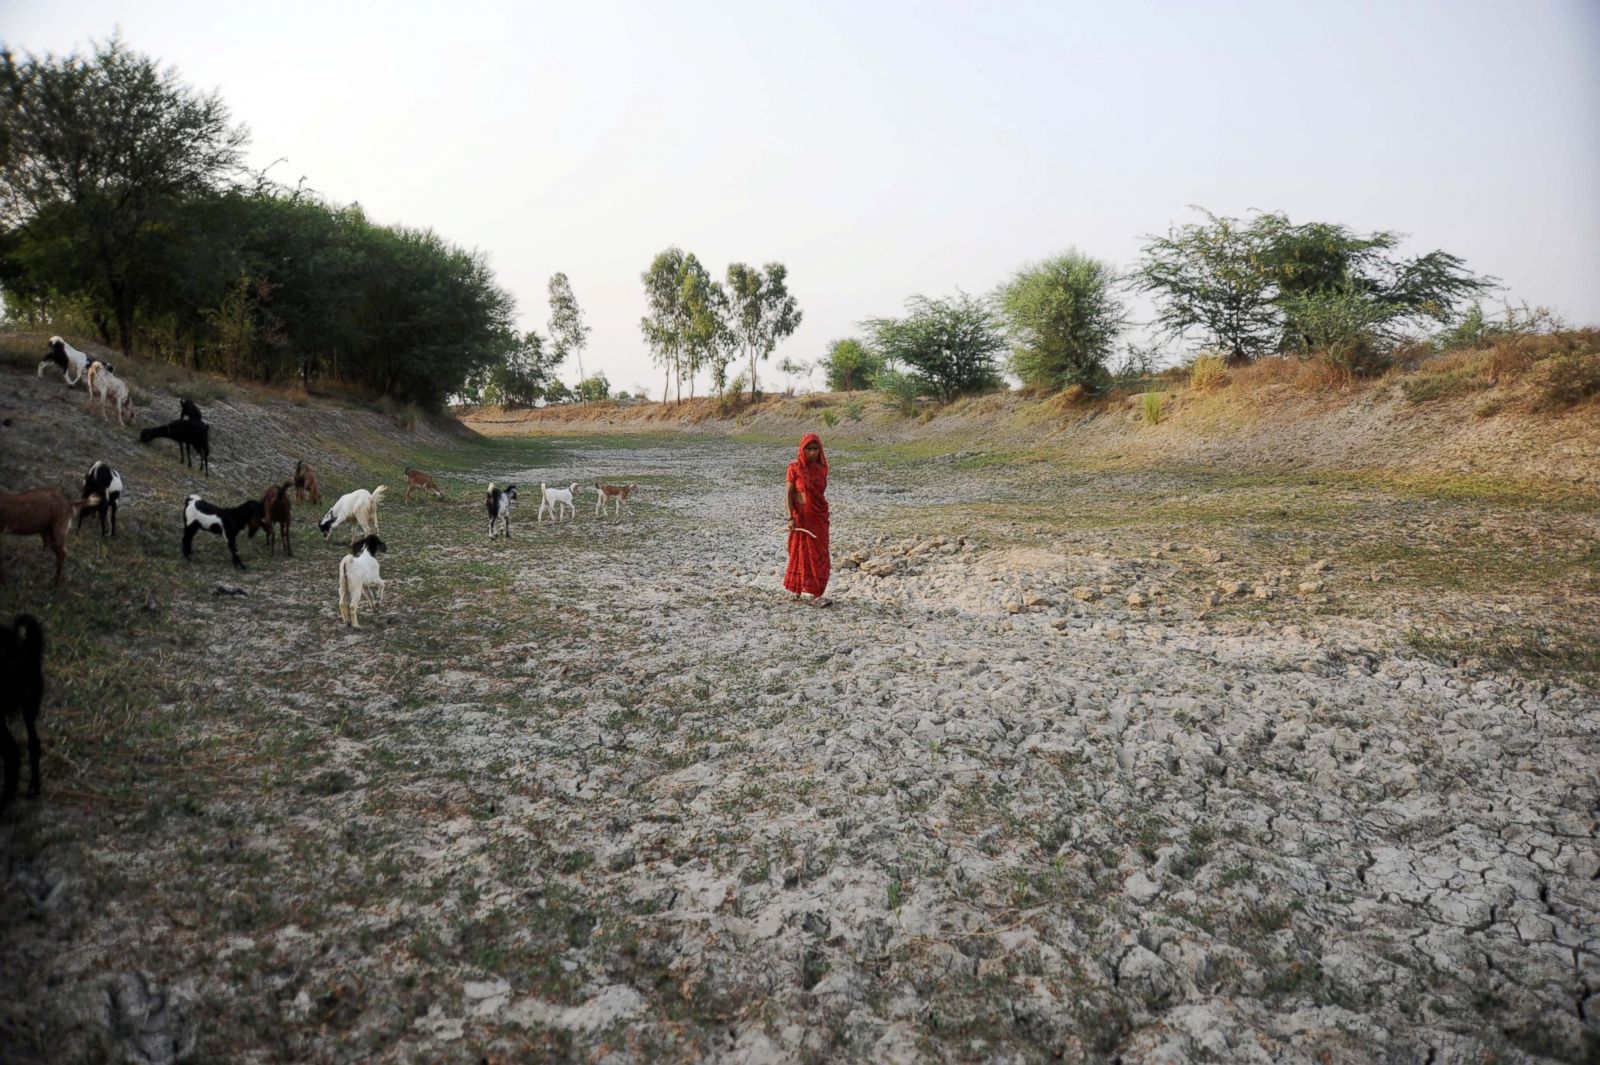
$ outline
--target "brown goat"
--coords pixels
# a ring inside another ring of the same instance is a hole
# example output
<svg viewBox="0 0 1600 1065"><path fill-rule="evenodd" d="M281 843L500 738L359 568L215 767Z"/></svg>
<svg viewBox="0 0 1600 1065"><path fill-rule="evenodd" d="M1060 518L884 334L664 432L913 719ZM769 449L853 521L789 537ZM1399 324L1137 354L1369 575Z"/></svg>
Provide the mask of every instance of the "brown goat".
<svg viewBox="0 0 1600 1065"><path fill-rule="evenodd" d="M439 500L443 500L444 496L431 476L424 472L407 466L405 473L407 480L407 486L404 498L404 502L409 502L409 498L413 489L433 493Z"/></svg>
<svg viewBox="0 0 1600 1065"><path fill-rule="evenodd" d="M75 503L58 489L42 487L18 493L0 494L0 533L19 535L40 535L45 549L54 551L56 558L55 584L60 585L63 576L68 528L71 522L82 510L98 507L104 497L94 493ZM0 583L4 583L3 558L0 558Z"/></svg>
<svg viewBox="0 0 1600 1065"><path fill-rule="evenodd" d="M308 494L313 504L320 504L321 497L317 479L312 467L303 460L298 460L296 464L293 483L297 502L303 501Z"/></svg>
<svg viewBox="0 0 1600 1065"><path fill-rule="evenodd" d="M261 497L263 515L259 518L251 518L247 532L252 539L259 529L265 528L270 555L274 552L275 525L281 527L286 556L292 558L292 548L290 539L291 509L289 494L293 482L286 482L280 487L268 487Z"/></svg>

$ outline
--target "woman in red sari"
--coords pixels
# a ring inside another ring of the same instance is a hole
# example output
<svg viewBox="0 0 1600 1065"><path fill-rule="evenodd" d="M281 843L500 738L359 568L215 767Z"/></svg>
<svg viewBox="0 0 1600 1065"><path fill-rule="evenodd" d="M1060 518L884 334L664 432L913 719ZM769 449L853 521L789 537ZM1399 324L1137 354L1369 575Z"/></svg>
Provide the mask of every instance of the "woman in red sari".
<svg viewBox="0 0 1600 1065"><path fill-rule="evenodd" d="M829 554L829 509L825 496L828 468L819 437L808 432L801 440L796 460L788 465L786 490L789 521L788 563L783 584L798 601L802 593L810 595L818 606L829 605L824 593L831 569Z"/></svg>

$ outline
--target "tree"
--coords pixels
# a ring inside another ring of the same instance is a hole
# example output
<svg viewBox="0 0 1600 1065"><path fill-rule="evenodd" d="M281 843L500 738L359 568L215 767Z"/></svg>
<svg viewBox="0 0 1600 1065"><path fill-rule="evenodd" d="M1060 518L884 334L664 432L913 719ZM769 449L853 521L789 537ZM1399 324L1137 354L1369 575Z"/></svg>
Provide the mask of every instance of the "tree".
<svg viewBox="0 0 1600 1065"><path fill-rule="evenodd" d="M884 368L883 359L855 338L832 341L828 351L819 361L824 371L826 384L830 391L853 391L875 387L877 374Z"/></svg>
<svg viewBox="0 0 1600 1065"><path fill-rule="evenodd" d="M680 382L679 394L681 398L682 353L688 313L683 301L683 270L685 257L681 249L671 247L656 256L647 271L641 275L645 288L649 314L641 318L640 328L657 364L664 367L665 377L662 402L666 401L675 374Z"/></svg>
<svg viewBox="0 0 1600 1065"><path fill-rule="evenodd" d="M888 365L903 364L911 369L905 376L927 393L947 401L963 394L990 390L1002 384L995 357L1005 346L995 316L985 302L960 292L954 299L938 300L915 295L906 302L908 316L902 319L871 319L861 324L871 337L875 349Z"/></svg>
<svg viewBox="0 0 1600 1065"><path fill-rule="evenodd" d="M584 379L581 354L591 330L585 323L582 312L573 294L568 277L559 271L550 277L548 289L550 316L547 324L556 362L563 361L569 353L576 359L580 382Z"/></svg>
<svg viewBox="0 0 1600 1065"><path fill-rule="evenodd" d="M1157 294L1160 321L1168 335L1182 336L1195 329L1236 363L1274 352L1322 353L1354 370L1373 368L1400 338L1423 323L1448 321L1457 303L1492 286L1492 279L1471 274L1460 258L1438 250L1409 260L1394 256L1401 235L1385 231L1363 235L1331 222L1295 225L1282 213L1259 213L1248 223L1207 213L1208 225L1186 225L1148 243L1136 276L1139 287Z"/></svg>
<svg viewBox="0 0 1600 1065"><path fill-rule="evenodd" d="M1113 292L1117 279L1112 266L1072 249L1054 258L1023 267L997 291L996 301L1004 316L1012 344L1012 367L1024 384L1055 391L1076 385L1092 392L1101 390L1110 382L1107 366L1115 341L1129 319L1125 307Z"/></svg>
<svg viewBox="0 0 1600 1065"><path fill-rule="evenodd" d="M175 69L162 70L114 37L85 59L73 54L62 58L29 56L20 63L8 52L0 56L0 216L8 227L27 228L36 221L53 242L70 247L81 272L74 287L89 292L111 312L121 350L131 352L137 310L160 252L162 232L185 197L216 190L237 170L247 131L230 124L228 110L217 95L198 95L180 81ZM111 341L107 322L102 339Z"/></svg>
<svg viewBox="0 0 1600 1065"><path fill-rule="evenodd" d="M804 318L796 300L788 291L786 285L787 270L783 263L765 264L765 273L741 263L730 264L727 271L727 292L730 305L730 327L749 360L749 375L752 400L758 395L757 360L769 358L779 342L794 333Z"/></svg>
<svg viewBox="0 0 1600 1065"><path fill-rule="evenodd" d="M609 397L610 387L608 379L603 371L581 380L576 390L579 397L585 402L594 401L598 402Z"/></svg>
<svg viewBox="0 0 1600 1065"><path fill-rule="evenodd" d="M723 291L692 252L684 257L680 277L680 326L683 332L680 339L684 371L690 382L690 398L693 399L695 378L703 367L712 366L714 379L720 382L725 378L725 360L721 366L716 365L717 358L723 349L722 338L726 331L724 320L726 301Z"/></svg>
<svg viewBox="0 0 1600 1065"><path fill-rule="evenodd" d="M1274 350L1280 333L1279 313L1273 303L1276 291L1267 267L1268 253L1266 234L1235 219L1221 218L1204 209L1209 225L1190 224L1170 230L1166 237L1151 238L1143 250L1143 260L1133 275L1138 289L1156 294L1159 324L1167 335L1180 338L1198 328L1208 345L1224 351L1231 363L1242 363Z"/></svg>
<svg viewBox="0 0 1600 1065"><path fill-rule="evenodd" d="M794 387L791 379L796 376L804 376L808 378L813 367L809 362L791 357L786 357L779 363L779 369L785 376L785 395L794 395Z"/></svg>

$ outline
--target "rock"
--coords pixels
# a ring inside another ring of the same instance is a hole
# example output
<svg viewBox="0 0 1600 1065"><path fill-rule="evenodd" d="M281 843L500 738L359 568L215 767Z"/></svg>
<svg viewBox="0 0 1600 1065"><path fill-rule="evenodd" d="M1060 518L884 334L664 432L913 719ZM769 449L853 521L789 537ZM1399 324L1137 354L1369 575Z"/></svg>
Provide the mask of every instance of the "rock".
<svg viewBox="0 0 1600 1065"><path fill-rule="evenodd" d="M1317 593L1321 591L1323 587L1322 581L1303 581L1298 586L1298 592L1303 595L1308 595Z"/></svg>
<svg viewBox="0 0 1600 1065"><path fill-rule="evenodd" d="M1254 590L1254 598L1258 600L1265 601L1273 599L1275 595L1274 590L1267 586L1257 586Z"/></svg>
<svg viewBox="0 0 1600 1065"><path fill-rule="evenodd" d="M1030 590L1023 595L1023 604L1030 609L1038 609L1047 608L1054 605L1054 601L1048 597L1036 591Z"/></svg>
<svg viewBox="0 0 1600 1065"><path fill-rule="evenodd" d="M1219 581L1217 585L1217 591L1225 597L1233 597L1248 594L1251 590L1251 586L1248 582L1240 581Z"/></svg>
<svg viewBox="0 0 1600 1065"><path fill-rule="evenodd" d="M1141 905L1147 904L1159 895L1163 890L1160 884L1150 880L1142 871L1135 871L1123 884L1124 893L1134 901Z"/></svg>
<svg viewBox="0 0 1600 1065"><path fill-rule="evenodd" d="M1124 630L1119 627L1109 627L1104 632L1105 638L1112 641L1120 641L1124 639L1125 635Z"/></svg>
<svg viewBox="0 0 1600 1065"><path fill-rule="evenodd" d="M1097 600L1101 597L1101 593L1093 587L1081 585L1073 588L1071 591L1072 596L1079 601L1090 602Z"/></svg>
<svg viewBox="0 0 1600 1065"><path fill-rule="evenodd" d="M1137 591L1128 593L1126 601L1129 606L1137 608L1145 606L1148 601L1145 596Z"/></svg>

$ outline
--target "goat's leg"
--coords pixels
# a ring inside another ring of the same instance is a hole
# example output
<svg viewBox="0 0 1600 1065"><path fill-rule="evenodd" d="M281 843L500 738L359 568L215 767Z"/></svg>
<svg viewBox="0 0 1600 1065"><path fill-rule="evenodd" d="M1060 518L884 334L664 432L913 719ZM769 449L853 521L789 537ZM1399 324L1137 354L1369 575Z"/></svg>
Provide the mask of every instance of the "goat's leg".
<svg viewBox="0 0 1600 1065"><path fill-rule="evenodd" d="M0 761L4 768L3 790L0 790L0 812L16 797L20 770L20 748L2 719L0 719Z"/></svg>
<svg viewBox="0 0 1600 1065"><path fill-rule="evenodd" d="M52 550L56 557L56 563L54 585L59 586L62 582L66 555L65 544L65 522L62 522L63 527L47 532L43 537L46 548Z"/></svg>
<svg viewBox="0 0 1600 1065"><path fill-rule="evenodd" d="M234 566L238 569L243 570L247 568L238 553L236 546L236 538L238 530L234 529L231 533L227 535L227 545L231 555Z"/></svg>
<svg viewBox="0 0 1600 1065"><path fill-rule="evenodd" d="M41 757L41 744L36 725L37 706L30 713L28 708L24 708L24 722L27 736L30 770L30 781L27 793L29 798L38 798L42 790L40 765Z"/></svg>
<svg viewBox="0 0 1600 1065"><path fill-rule="evenodd" d="M282 537L285 545L286 557L292 558L292 548L290 540L290 523L285 521L282 526Z"/></svg>
<svg viewBox="0 0 1600 1065"><path fill-rule="evenodd" d="M188 523L185 528L182 543L182 555L187 560L192 560L192 544L195 534L199 527L198 523Z"/></svg>

